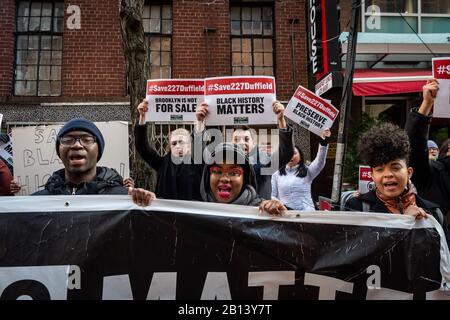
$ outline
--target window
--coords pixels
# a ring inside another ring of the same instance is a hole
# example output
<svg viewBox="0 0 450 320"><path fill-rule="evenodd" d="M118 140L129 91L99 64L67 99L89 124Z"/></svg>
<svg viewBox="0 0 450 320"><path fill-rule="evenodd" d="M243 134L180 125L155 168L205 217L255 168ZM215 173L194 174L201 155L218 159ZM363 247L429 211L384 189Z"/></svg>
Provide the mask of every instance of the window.
<svg viewBox="0 0 450 320"><path fill-rule="evenodd" d="M450 0L365 0L363 10L363 32L411 33L414 32L421 33L447 33L450 28Z"/></svg>
<svg viewBox="0 0 450 320"><path fill-rule="evenodd" d="M242 6L231 6L230 18L231 36L231 51L232 75L273 75L274 62L273 37L273 8L268 6L263 7L259 6L246 7Z"/></svg>
<svg viewBox="0 0 450 320"><path fill-rule="evenodd" d="M144 31L146 34L148 43L149 51L150 75L151 79L167 78L171 78L171 52L172 18L172 9L171 5L145 5L143 15Z"/></svg>
<svg viewBox="0 0 450 320"><path fill-rule="evenodd" d="M61 95L61 71L64 18L64 2L38 2L20 1L18 5L16 27L15 73L14 84L14 94L22 96L57 96Z"/></svg>

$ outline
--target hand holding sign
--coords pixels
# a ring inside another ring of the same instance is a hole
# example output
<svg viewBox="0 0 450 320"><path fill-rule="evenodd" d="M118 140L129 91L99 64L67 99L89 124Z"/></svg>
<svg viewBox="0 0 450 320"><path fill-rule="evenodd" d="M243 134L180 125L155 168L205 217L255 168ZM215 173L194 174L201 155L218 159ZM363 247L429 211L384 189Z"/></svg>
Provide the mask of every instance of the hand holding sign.
<svg viewBox="0 0 450 320"><path fill-rule="evenodd" d="M197 121L203 122L208 114L208 105L204 100L197 109L196 113L196 117Z"/></svg>
<svg viewBox="0 0 450 320"><path fill-rule="evenodd" d="M429 79L422 89L423 101L418 111L420 113L427 116L431 113L436 96L439 89L439 85L436 79Z"/></svg>
<svg viewBox="0 0 450 320"><path fill-rule="evenodd" d="M278 125L278 127L279 129L286 128L286 124L284 116L285 108L283 104L277 100L275 100L272 105L273 111L277 117Z"/></svg>
<svg viewBox="0 0 450 320"><path fill-rule="evenodd" d="M328 128L324 130L321 134L322 139L326 140L327 138L331 137L331 130Z"/></svg>
<svg viewBox="0 0 450 320"><path fill-rule="evenodd" d="M437 92L439 90L439 86L437 80L435 79L428 79L426 85L423 86L423 98L425 101L433 103L435 98L436 98Z"/></svg>
<svg viewBox="0 0 450 320"><path fill-rule="evenodd" d="M148 101L144 99L143 99L141 103L138 105L137 109L139 113L140 117L139 118L139 125L143 125L145 124L145 120L146 114L148 110Z"/></svg>

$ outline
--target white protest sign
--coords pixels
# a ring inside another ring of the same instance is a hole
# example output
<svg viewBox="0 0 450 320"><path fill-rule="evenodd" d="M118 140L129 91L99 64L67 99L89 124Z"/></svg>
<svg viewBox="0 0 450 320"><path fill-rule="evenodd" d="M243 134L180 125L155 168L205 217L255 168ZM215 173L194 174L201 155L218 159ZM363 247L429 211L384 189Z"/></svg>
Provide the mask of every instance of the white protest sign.
<svg viewBox="0 0 450 320"><path fill-rule="evenodd" d="M205 125L221 125L276 124L277 120L272 108L272 104L276 99L275 81L274 77L262 76L249 76L245 77L223 77L209 78L205 79L205 100L209 107L209 113L205 121Z"/></svg>
<svg viewBox="0 0 450 320"><path fill-rule="evenodd" d="M21 191L19 195L28 195L43 189L43 187L53 172L64 167L56 152L55 146L57 134L63 125L51 125L49 126L40 126L13 128L14 148L14 178L22 187ZM105 142L105 146L103 154L97 166L104 166L113 168L123 177L129 177L128 123L116 121L114 122L97 122L95 123L103 135Z"/></svg>
<svg viewBox="0 0 450 320"><path fill-rule="evenodd" d="M312 132L319 136L326 128L331 128L339 112L335 107L325 100L319 97L310 91L301 86L300 85L286 107L285 116Z"/></svg>
<svg viewBox="0 0 450 320"><path fill-rule="evenodd" d="M147 80L147 88L146 99L149 103L149 111L146 113L145 122L157 122L178 121L191 122L195 121L195 116L196 108L202 101L204 97L204 79L171 79L169 80Z"/></svg>
<svg viewBox="0 0 450 320"><path fill-rule="evenodd" d="M438 80L439 85L439 89L436 97L434 102L434 106L433 117L444 118L450 118L450 57L445 57L443 58L433 58L432 60L433 68L432 66L433 73L433 77Z"/></svg>
<svg viewBox="0 0 450 320"><path fill-rule="evenodd" d="M5 139L6 140L0 139L0 157L5 161L11 166L13 166L13 158L12 139L11 135L4 135Z"/></svg>
<svg viewBox="0 0 450 320"><path fill-rule="evenodd" d="M374 189L374 183L372 179L371 172L371 168L370 166L366 166L360 165L359 168L359 177L358 190L361 194L369 192L369 191Z"/></svg>

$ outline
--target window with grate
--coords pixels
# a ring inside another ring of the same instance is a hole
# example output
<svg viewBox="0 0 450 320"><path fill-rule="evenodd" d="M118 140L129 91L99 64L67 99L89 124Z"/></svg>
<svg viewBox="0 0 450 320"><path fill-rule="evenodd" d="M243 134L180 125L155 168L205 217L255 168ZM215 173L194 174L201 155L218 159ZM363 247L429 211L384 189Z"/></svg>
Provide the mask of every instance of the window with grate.
<svg viewBox="0 0 450 320"><path fill-rule="evenodd" d="M172 29L172 6L168 4L163 4L159 5L145 5L143 16L144 30L148 42L149 52L150 77L153 79L167 78L171 78L171 51Z"/></svg>
<svg viewBox="0 0 450 320"><path fill-rule="evenodd" d="M232 75L274 75L273 27L273 7L269 6L231 6L230 11L231 45L231 53Z"/></svg>
<svg viewBox="0 0 450 320"><path fill-rule="evenodd" d="M14 95L21 96L57 96L61 95L61 73L64 18L64 2L40 2L20 1L18 4L16 23L15 69L14 80Z"/></svg>

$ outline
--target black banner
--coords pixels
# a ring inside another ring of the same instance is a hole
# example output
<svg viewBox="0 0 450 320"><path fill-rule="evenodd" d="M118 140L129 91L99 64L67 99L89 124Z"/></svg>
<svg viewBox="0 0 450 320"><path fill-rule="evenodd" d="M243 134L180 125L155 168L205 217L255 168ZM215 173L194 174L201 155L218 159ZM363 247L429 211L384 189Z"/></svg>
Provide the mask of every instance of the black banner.
<svg viewBox="0 0 450 320"><path fill-rule="evenodd" d="M449 252L436 221L431 218L418 222L409 217L398 215L352 213L290 212L288 216L280 218L259 215L257 208L195 202L158 200L145 210L136 206L125 196L59 196L53 197L4 197L0 201L0 299L32 298L37 299L185 299L193 300L286 299L449 299Z"/></svg>

